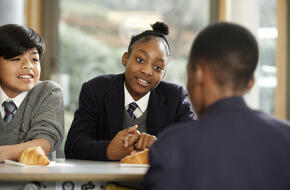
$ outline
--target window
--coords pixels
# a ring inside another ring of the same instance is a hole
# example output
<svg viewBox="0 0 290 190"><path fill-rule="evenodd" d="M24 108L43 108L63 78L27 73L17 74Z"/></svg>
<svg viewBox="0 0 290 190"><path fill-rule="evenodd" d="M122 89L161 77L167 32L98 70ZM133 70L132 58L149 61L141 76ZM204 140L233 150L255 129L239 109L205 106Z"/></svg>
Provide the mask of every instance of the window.
<svg viewBox="0 0 290 190"><path fill-rule="evenodd" d="M255 74L255 84L251 91L244 96L247 102L251 107L262 110L270 114L274 115L275 107L275 89L277 85L277 79L276 74L277 70L275 65L276 47L277 32L276 23L276 0L249 0L239 1L225 0L225 9L226 15L224 19L228 21L239 23L249 29L256 37L259 44L260 52L259 62L258 67Z"/></svg>
<svg viewBox="0 0 290 190"><path fill-rule="evenodd" d="M260 90L259 93L260 98L259 102L260 108L264 111L274 115L275 101L275 89L277 85L277 76L276 78L277 70L275 65L276 49L277 30L276 19L276 0L262 0L259 5L260 9L260 25L258 29L257 35L260 48L260 65L258 71L259 73L257 82Z"/></svg>

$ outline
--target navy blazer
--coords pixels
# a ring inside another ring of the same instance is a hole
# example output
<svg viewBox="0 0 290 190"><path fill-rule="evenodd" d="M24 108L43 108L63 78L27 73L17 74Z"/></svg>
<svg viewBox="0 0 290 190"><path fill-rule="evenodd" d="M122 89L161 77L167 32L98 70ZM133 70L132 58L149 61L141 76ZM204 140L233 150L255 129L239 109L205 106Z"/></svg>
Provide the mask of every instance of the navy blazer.
<svg viewBox="0 0 290 190"><path fill-rule="evenodd" d="M281 190L290 190L290 123L276 119L262 112L250 109L240 97L232 97L217 102L210 106L197 121L184 124L180 124L176 127L164 131L150 149L149 154L151 166L145 176L144 181L145 189L154 190L178 190L183 189L206 190Z"/></svg>
<svg viewBox="0 0 290 190"><path fill-rule="evenodd" d="M79 106L75 113L73 122L69 131L65 146L65 154L67 158L97 160L108 160L106 153L107 147L110 142L119 131L123 129L124 117L124 74L117 75L106 75L97 77L83 84L80 94L79 101ZM189 101L186 99L187 93L183 87L162 81L155 89L152 90L149 98L146 125L147 133L156 136L158 133L169 125L178 122L193 120L195 116L191 110Z"/></svg>

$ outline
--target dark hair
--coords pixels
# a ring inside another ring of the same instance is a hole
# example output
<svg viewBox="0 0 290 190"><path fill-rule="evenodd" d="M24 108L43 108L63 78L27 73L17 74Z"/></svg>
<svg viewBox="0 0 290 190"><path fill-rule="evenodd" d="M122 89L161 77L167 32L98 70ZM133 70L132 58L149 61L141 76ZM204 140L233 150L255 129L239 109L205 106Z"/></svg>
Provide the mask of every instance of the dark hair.
<svg viewBox="0 0 290 190"><path fill-rule="evenodd" d="M130 56L132 49L134 43L140 40L142 40L142 42L146 42L151 40L152 37L159 37L163 39L165 41L168 48L168 52L167 54L169 57L170 53L170 47L168 42L165 36L169 34L169 26L162 22L156 22L155 24L151 25L151 26L153 30L147 30L137 35L133 36L132 37L130 43L128 47L128 55Z"/></svg>
<svg viewBox="0 0 290 190"><path fill-rule="evenodd" d="M215 78L220 86L232 84L234 90L246 88L247 84L251 79L257 66L259 54L258 45L254 36L245 28L239 25L231 23L222 22L207 26L201 33L199 33L192 45L189 62L191 69L195 68L198 61L204 60L202 63L209 67L214 74Z"/></svg>
<svg viewBox="0 0 290 190"><path fill-rule="evenodd" d="M5 59L9 59L23 54L26 51L32 48L36 48L41 59L45 48L44 42L38 33L37 33L33 30L24 26L22 26L14 24L8 24L6 25L0 26L0 57L4 57Z"/></svg>

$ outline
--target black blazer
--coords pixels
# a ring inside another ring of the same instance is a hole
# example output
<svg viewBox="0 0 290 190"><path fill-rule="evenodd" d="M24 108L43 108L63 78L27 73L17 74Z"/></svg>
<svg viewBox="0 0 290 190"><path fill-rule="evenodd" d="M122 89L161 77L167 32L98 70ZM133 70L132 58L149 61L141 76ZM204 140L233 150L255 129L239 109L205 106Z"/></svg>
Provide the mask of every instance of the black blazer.
<svg viewBox="0 0 290 190"><path fill-rule="evenodd" d="M118 75L106 75L97 77L83 84L80 94L79 101L79 106L75 113L73 122L69 131L65 146L65 153L67 158L97 160L108 160L106 154L107 146L116 134L123 129L124 115L124 74L120 74ZM169 125L178 122L193 120L195 116L190 108L190 103L186 100L187 95L186 91L180 86L162 81L155 89L152 90L149 98L146 125L147 134L158 135L159 132Z"/></svg>
<svg viewBox="0 0 290 190"><path fill-rule="evenodd" d="M156 190L168 189L172 190L183 189L206 190L273 190L290 190L290 123L276 119L262 112L250 109L245 103L242 98L234 97L219 101L209 107L197 121L184 124L180 124L176 127L164 131L150 149L149 154L151 166L145 176L144 181L145 189Z"/></svg>

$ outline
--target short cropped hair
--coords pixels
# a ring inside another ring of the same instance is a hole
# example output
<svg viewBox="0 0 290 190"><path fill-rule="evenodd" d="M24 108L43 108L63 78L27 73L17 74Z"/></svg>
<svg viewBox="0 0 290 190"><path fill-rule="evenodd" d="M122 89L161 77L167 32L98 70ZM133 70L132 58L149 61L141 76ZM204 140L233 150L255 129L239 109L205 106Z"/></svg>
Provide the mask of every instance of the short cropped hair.
<svg viewBox="0 0 290 190"><path fill-rule="evenodd" d="M257 65L259 56L258 44L254 36L245 28L239 25L231 23L222 22L210 25L197 35L192 46L189 61L189 65L191 69L196 68L196 64L202 63L200 61L211 69L217 82L221 86L228 85L232 85L234 90L238 90L246 88L253 75Z"/></svg>
<svg viewBox="0 0 290 190"><path fill-rule="evenodd" d="M45 45L44 42L38 33L31 29L24 26L19 25L15 24L6 24L8 25L4 25L0 26L0 57L4 57L5 59L9 59L23 54L26 51L32 48L36 48L41 59L45 49Z"/></svg>

